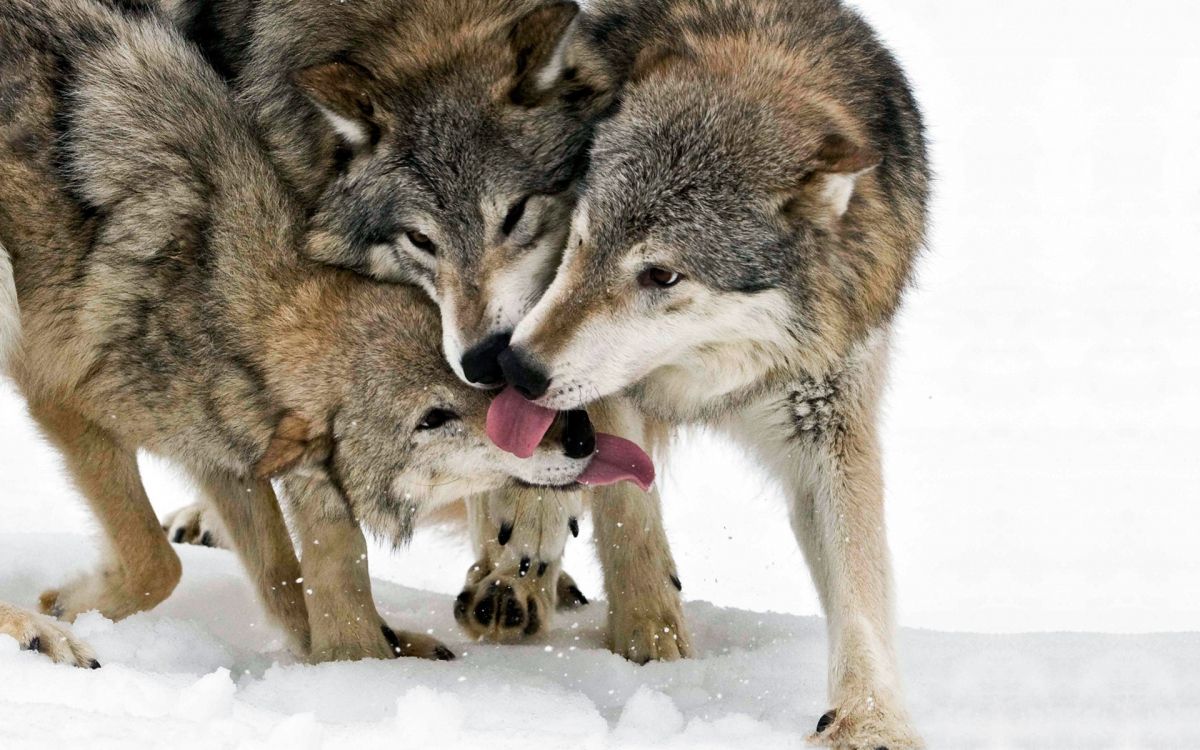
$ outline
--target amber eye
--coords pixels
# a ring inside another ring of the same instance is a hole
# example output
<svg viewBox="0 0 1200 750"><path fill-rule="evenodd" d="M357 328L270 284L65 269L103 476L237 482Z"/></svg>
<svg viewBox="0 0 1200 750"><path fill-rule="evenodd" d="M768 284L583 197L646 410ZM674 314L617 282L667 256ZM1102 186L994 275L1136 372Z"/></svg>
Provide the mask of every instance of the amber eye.
<svg viewBox="0 0 1200 750"><path fill-rule="evenodd" d="M644 288L656 287L661 288L669 288L673 287L683 280L684 276L677 272L655 267L644 270L638 277L639 285Z"/></svg>
<svg viewBox="0 0 1200 750"><path fill-rule="evenodd" d="M436 247L432 240L426 235L418 231L408 231L405 236L416 248L432 255L436 255Z"/></svg>
<svg viewBox="0 0 1200 750"><path fill-rule="evenodd" d="M443 409L432 409L424 416L418 426L418 430L432 430L458 419L458 415L451 411Z"/></svg>

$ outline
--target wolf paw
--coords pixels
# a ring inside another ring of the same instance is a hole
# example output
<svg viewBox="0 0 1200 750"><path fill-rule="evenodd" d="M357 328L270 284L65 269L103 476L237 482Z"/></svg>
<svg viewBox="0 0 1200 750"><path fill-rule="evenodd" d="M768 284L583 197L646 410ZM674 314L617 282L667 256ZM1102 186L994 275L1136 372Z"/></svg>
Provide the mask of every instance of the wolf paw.
<svg viewBox="0 0 1200 750"><path fill-rule="evenodd" d="M0 633L14 638L22 649L39 652L47 656L57 663L68 664L83 668L98 669L100 665L91 649L83 642L75 638L68 627L46 616L0 603Z"/></svg>
<svg viewBox="0 0 1200 750"><path fill-rule="evenodd" d="M214 512L203 503L195 503L174 511L163 518L162 527L170 541L177 544L186 544L222 548L228 548L225 532Z"/></svg>
<svg viewBox="0 0 1200 750"><path fill-rule="evenodd" d="M136 613L152 609L168 597L181 577L180 561L172 554L156 566L149 564L138 579L130 579L119 564L108 564L95 573L85 574L59 589L46 591L40 597L40 606L43 613L71 623L82 613L95 610L110 620L118 621Z"/></svg>
<svg viewBox="0 0 1200 750"><path fill-rule="evenodd" d="M922 750L924 745L920 738L910 727L903 713L889 710L876 704L872 698L868 697L862 700L843 702L841 707L829 711L819 719L815 733L808 738L809 743L839 750Z"/></svg>
<svg viewBox="0 0 1200 750"><path fill-rule="evenodd" d="M427 635L405 631L395 630L382 622L373 626L365 623L349 631L344 630L335 634L318 634L308 660L314 663L345 661L357 661L367 659L392 659L400 657L411 657L445 661L455 659L454 653L439 641Z"/></svg>
<svg viewBox="0 0 1200 750"><path fill-rule="evenodd" d="M406 631L393 630L386 625L381 629L395 656L427 659L441 661L451 661L456 658L455 653L439 641L427 635Z"/></svg>
<svg viewBox="0 0 1200 750"><path fill-rule="evenodd" d="M685 626L680 601L673 597L653 607L626 600L614 604L610 613L610 636L612 651L631 661L642 664L652 661L673 661L689 657L691 653L690 640Z"/></svg>
<svg viewBox="0 0 1200 750"><path fill-rule="evenodd" d="M477 581L469 581L456 600L454 608L455 619L467 634L474 638L499 643L512 643L536 636L548 629L556 597L556 588L553 578L539 573L532 563L521 562L518 571L495 571Z"/></svg>
<svg viewBox="0 0 1200 750"><path fill-rule="evenodd" d="M124 590L121 573L113 571L103 571L81 577L59 589L48 590L39 597L41 611L45 614L69 622L74 622L79 615L94 610L114 621L123 619L147 607L139 607L136 598Z"/></svg>

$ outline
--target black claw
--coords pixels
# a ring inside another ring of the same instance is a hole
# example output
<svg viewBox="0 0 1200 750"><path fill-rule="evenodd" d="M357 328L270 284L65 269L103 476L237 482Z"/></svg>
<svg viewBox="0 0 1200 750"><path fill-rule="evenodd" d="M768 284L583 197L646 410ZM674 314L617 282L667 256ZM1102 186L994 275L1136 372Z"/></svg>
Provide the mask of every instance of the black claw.
<svg viewBox="0 0 1200 750"><path fill-rule="evenodd" d="M521 560L519 570L519 577L525 577L528 573L531 567L532 562L529 557L523 557Z"/></svg>
<svg viewBox="0 0 1200 750"><path fill-rule="evenodd" d="M499 533L497 540L501 546L505 546L511 538L513 532L513 528L511 524L506 522L507 523L502 524Z"/></svg>
<svg viewBox="0 0 1200 750"><path fill-rule="evenodd" d="M567 590L576 606L585 606L590 602L587 598L577 586L573 585Z"/></svg>
<svg viewBox="0 0 1200 750"><path fill-rule="evenodd" d="M382 633L394 653L398 656L402 654L402 645L400 642L398 637L392 629L386 625L381 626Z"/></svg>
<svg viewBox="0 0 1200 750"><path fill-rule="evenodd" d="M682 590L682 584L680 580L677 575L673 574L669 576L672 583L677 590L681 592Z"/></svg>
<svg viewBox="0 0 1200 750"><path fill-rule="evenodd" d="M29 642L25 648L27 650L42 653L42 645L41 640L39 636L34 636Z"/></svg>
<svg viewBox="0 0 1200 750"><path fill-rule="evenodd" d="M579 535L579 524L577 518L571 517L568 523L568 527L573 536L573 537L577 538Z"/></svg>
<svg viewBox="0 0 1200 750"><path fill-rule="evenodd" d="M836 718L836 710L831 710L821 716L818 722L816 732L819 734L825 731Z"/></svg>
<svg viewBox="0 0 1200 750"><path fill-rule="evenodd" d="M548 562L543 561L539 563L537 574L538 577L542 577L546 572L548 568Z"/></svg>
<svg viewBox="0 0 1200 750"><path fill-rule="evenodd" d="M172 542L178 544L183 542L185 534L185 530L182 528L178 528L172 538Z"/></svg>
<svg viewBox="0 0 1200 750"><path fill-rule="evenodd" d="M202 535L200 541L201 545L207 547L213 547L215 546L213 537L211 531L205 531Z"/></svg>
<svg viewBox="0 0 1200 750"><path fill-rule="evenodd" d="M434 653L437 660L444 661L454 661L457 657L453 652L445 646L440 645L435 648Z"/></svg>
<svg viewBox="0 0 1200 750"><path fill-rule="evenodd" d="M99 661L93 658L89 663L89 669L93 670L100 669L101 665Z"/></svg>

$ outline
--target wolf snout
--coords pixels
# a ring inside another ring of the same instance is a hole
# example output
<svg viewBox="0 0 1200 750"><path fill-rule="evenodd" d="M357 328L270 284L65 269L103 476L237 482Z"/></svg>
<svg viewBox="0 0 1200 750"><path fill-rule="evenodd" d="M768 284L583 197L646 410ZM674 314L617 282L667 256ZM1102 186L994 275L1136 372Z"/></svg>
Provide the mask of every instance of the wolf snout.
<svg viewBox="0 0 1200 750"><path fill-rule="evenodd" d="M470 382L480 386L493 387L503 384L504 376L499 359L501 354L508 348L512 332L504 332L489 336L466 352L461 361L463 374Z"/></svg>
<svg viewBox="0 0 1200 750"><path fill-rule="evenodd" d="M544 368L530 355L522 350L509 347L499 355L499 362L506 382L527 399L534 400L542 397L549 389L551 379Z"/></svg>

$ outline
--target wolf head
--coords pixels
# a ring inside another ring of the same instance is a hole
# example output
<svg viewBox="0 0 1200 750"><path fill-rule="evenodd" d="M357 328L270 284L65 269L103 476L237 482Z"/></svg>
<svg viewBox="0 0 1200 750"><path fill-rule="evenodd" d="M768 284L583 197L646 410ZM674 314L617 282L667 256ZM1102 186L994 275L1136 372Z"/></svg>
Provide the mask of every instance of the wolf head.
<svg viewBox="0 0 1200 750"><path fill-rule="evenodd" d="M249 82L248 97L259 102L260 122L290 181L311 200L314 231L308 253L313 259L381 279L419 284L442 306L446 357L463 379L487 385L500 382L494 356L478 355L506 337L548 284L564 246L575 183L586 158L590 118L587 99L556 74L560 43L579 11L575 3L544 0L422 0L418 2L314 3L275 2L275 8L260 11L251 70L283 70L284 76Z"/></svg>
<svg viewBox="0 0 1200 750"><path fill-rule="evenodd" d="M489 394L463 384L446 366L441 353L437 311L421 292L406 286L378 286L346 275L314 294L303 293L286 319L291 320L275 348L275 367L291 384L289 401L300 404L280 420L267 450L255 469L261 477L293 471L326 477L337 485L357 516L385 537L403 541L418 510L507 486L571 487L589 465L590 454L571 449L575 431L564 418L526 461L496 448L485 434Z"/></svg>
<svg viewBox="0 0 1200 750"><path fill-rule="evenodd" d="M502 361L507 381L543 406L565 410L635 385L634 394L699 416L725 406L733 396L762 385L775 373L822 370L895 308L919 239L922 195L885 195L881 188L896 184L882 162L888 145L863 115L823 90L814 70L806 79L788 53L726 33L694 38L687 48L653 44L633 60L617 114L598 126L587 180L581 192L563 262L546 294L517 328Z"/></svg>

